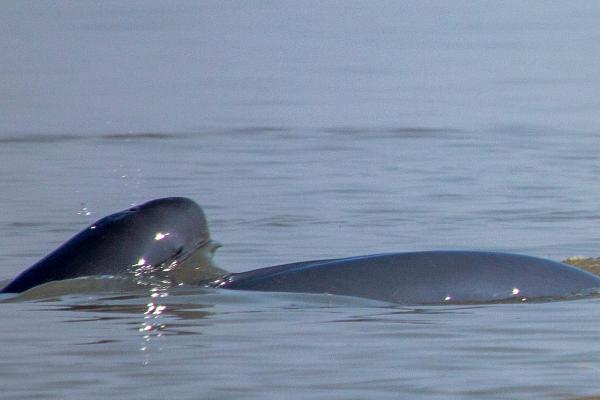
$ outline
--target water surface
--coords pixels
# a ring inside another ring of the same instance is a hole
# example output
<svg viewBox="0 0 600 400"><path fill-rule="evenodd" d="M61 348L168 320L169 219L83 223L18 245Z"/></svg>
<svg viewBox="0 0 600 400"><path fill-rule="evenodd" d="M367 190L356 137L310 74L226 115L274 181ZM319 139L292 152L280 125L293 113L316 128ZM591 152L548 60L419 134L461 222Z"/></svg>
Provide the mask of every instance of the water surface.
<svg viewBox="0 0 600 400"><path fill-rule="evenodd" d="M599 256L598 164L600 91L600 7L594 2L557 3L507 2L495 4L464 2L263 2L62 2L8 1L0 4L0 211L0 278L7 280L99 217L155 197L181 195L193 198L205 208L214 238L225 244L216 257L222 267L236 272L285 262L395 251L457 248L519 252L558 260L574 255ZM340 297L199 291L82 293L1 305L0 388L8 399L145 398L280 398L567 399L600 394L599 309L597 298L553 303L411 308Z"/></svg>

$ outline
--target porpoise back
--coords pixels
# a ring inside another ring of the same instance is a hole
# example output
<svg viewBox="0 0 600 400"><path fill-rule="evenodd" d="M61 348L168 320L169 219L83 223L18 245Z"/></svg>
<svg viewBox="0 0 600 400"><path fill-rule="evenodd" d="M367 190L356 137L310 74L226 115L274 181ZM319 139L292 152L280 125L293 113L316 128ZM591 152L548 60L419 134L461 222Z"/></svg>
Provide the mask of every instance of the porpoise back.
<svg viewBox="0 0 600 400"><path fill-rule="evenodd" d="M514 298L519 300L537 298L564 298L600 288L600 277L565 264L539 258L515 254L488 252L456 251L427 251L373 255L338 259L311 261L283 265L230 275L222 280L215 282L215 286L230 289L281 292L326 293L366 298L404 304L437 304L453 302L470 303L500 301Z"/></svg>

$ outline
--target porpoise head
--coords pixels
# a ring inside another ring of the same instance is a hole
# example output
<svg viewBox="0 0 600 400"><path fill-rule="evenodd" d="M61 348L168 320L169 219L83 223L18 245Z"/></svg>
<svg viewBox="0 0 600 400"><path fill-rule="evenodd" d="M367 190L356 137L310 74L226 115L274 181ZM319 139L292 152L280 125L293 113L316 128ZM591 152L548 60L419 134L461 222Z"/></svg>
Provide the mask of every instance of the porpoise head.
<svg viewBox="0 0 600 400"><path fill-rule="evenodd" d="M211 240L208 226L205 215L200 206L190 199L182 197L171 197L153 200L106 217L91 225L88 229L102 229L111 230L115 232L122 232L138 238L138 243L142 245L140 256L153 263L162 262L165 253L162 251L183 253L192 251L208 244Z"/></svg>
<svg viewBox="0 0 600 400"><path fill-rule="evenodd" d="M205 215L201 207L192 200L182 197L172 197L153 200L124 211L125 215L124 220L130 229L136 230L138 234L146 235L140 242L147 244L139 254L143 254L129 271L139 275L144 275L145 271L153 271L154 276L165 278L172 283L196 284L203 281L211 280L228 273L215 266L212 258L214 253L221 245L210 238L209 230Z"/></svg>
<svg viewBox="0 0 600 400"><path fill-rule="evenodd" d="M213 265L212 256L219 244L211 240L207 222L203 211L200 206L190 199L182 197L172 197L153 200L107 216L95 222L63 244L57 249L22 273L4 288L1 292L20 292L47 282L87 276L110 275L131 276L143 283L155 278L174 284L185 283L197 283L204 280L209 280L226 272Z"/></svg>

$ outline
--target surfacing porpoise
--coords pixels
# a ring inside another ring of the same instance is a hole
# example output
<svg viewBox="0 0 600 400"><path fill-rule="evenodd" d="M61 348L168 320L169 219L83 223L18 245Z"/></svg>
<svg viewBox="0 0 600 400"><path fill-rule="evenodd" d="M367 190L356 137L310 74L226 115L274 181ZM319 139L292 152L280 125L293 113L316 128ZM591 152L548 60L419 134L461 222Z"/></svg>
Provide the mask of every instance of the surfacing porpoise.
<svg viewBox="0 0 600 400"><path fill-rule="evenodd" d="M225 272L216 268L210 260L214 251L220 245L210 239L209 230L203 210L192 200L179 197L172 197L153 200L107 216L95 222L73 237L51 253L20 274L5 287L0 292L18 293L48 282L88 276L110 275L115 276L129 276L141 282L155 279L188 280L193 279L186 275L195 274L197 281L220 277Z"/></svg>
<svg viewBox="0 0 600 400"><path fill-rule="evenodd" d="M215 265L212 256L218 244L211 240L203 211L195 202L186 198L175 197L154 200L108 216L94 223L18 276L0 292L17 293L51 281L101 275L130 276L142 283L147 279L159 277L163 282L192 284L229 289L280 292L321 293L352 296L404 304L481 303L514 299L565 298L600 290L600 277L563 263L524 255L489 252L459 251L432 251L382 254L327 260L308 261L264 268L241 273L228 273Z"/></svg>

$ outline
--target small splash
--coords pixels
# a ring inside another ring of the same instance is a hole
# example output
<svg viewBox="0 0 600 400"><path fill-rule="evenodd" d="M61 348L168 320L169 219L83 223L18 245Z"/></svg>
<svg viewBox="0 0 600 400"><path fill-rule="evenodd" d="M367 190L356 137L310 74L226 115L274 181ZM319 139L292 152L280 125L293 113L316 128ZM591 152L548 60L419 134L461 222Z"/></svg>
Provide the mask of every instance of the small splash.
<svg viewBox="0 0 600 400"><path fill-rule="evenodd" d="M77 215L90 216L92 215L92 213L87 206L88 205L82 204L81 205L79 211L78 210Z"/></svg>

